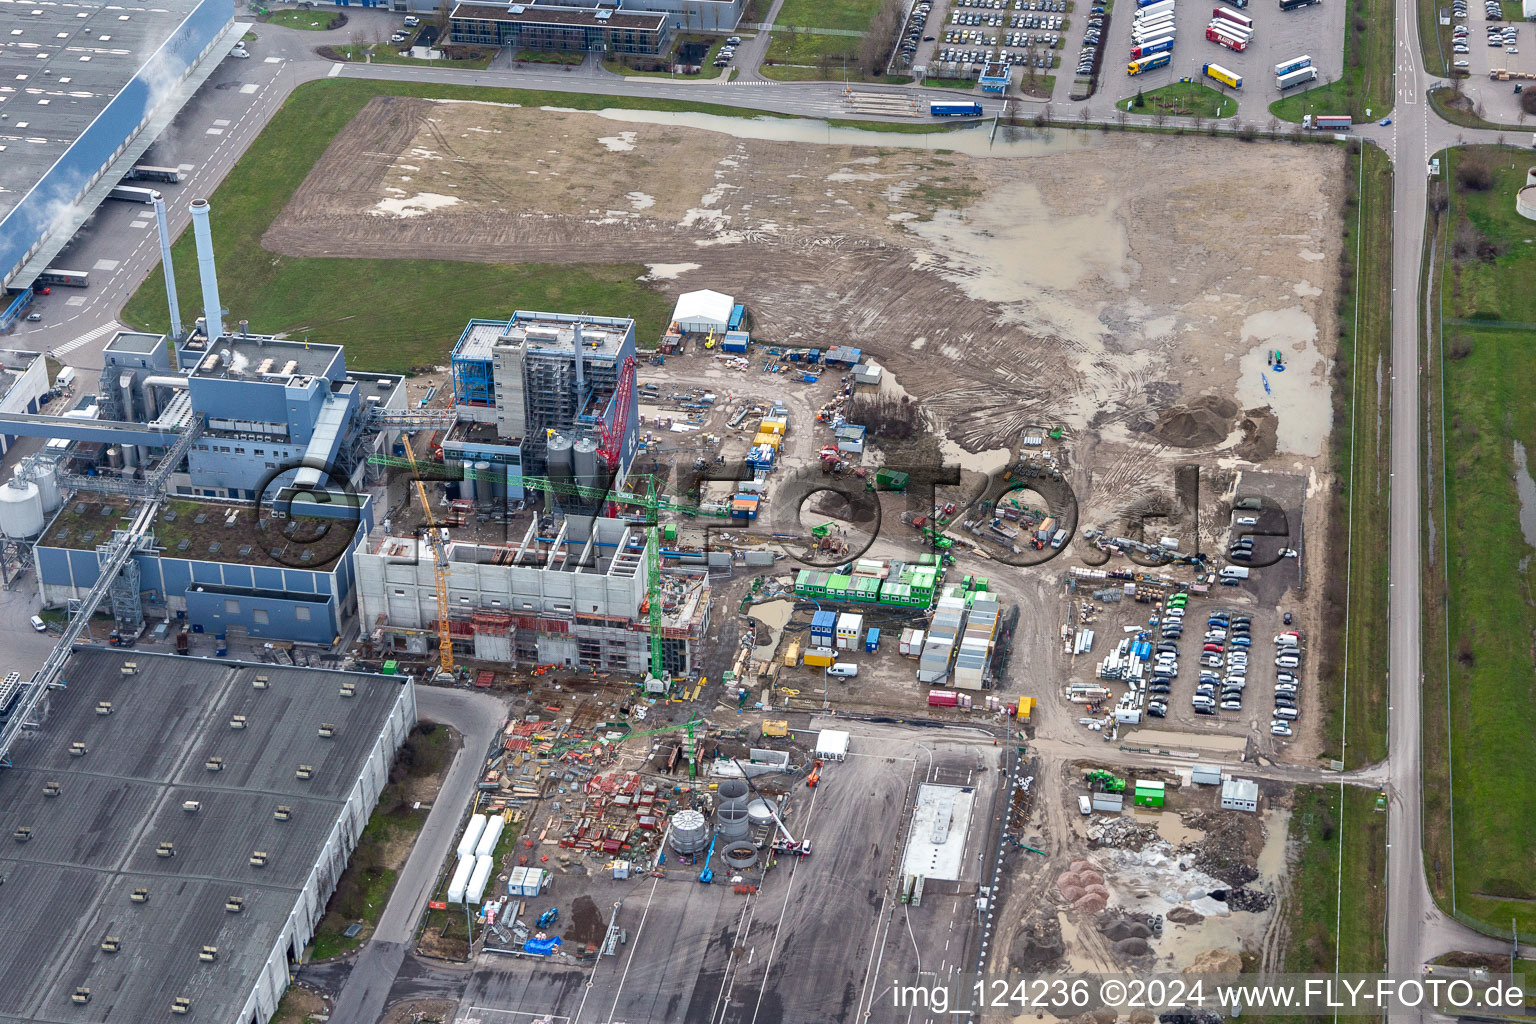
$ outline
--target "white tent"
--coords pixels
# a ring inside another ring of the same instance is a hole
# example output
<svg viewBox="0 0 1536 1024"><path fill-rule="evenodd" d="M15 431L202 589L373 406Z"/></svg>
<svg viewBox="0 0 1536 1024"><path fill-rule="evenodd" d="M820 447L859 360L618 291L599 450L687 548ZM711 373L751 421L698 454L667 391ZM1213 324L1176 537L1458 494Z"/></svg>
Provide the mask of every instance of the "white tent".
<svg viewBox="0 0 1536 1024"><path fill-rule="evenodd" d="M672 319L683 333L723 333L726 329L734 302L733 297L710 290L687 292L680 296L674 310Z"/></svg>

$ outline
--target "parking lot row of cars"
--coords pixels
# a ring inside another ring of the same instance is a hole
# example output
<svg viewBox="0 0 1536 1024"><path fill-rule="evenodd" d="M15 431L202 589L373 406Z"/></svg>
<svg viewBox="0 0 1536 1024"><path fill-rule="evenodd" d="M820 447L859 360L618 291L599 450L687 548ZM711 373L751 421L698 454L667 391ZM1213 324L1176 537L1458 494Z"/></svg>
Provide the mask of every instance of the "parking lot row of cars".
<svg viewBox="0 0 1536 1024"><path fill-rule="evenodd" d="M1105 23L1105 7L1096 4L1090 10L1085 27L1084 40L1077 63L1076 72L1079 76L1088 76L1093 74L1098 62L1102 41L1102 34Z"/></svg>
<svg viewBox="0 0 1536 1024"><path fill-rule="evenodd" d="M739 36L730 36L718 52L713 64L717 67L724 67L730 64L734 57L736 47L742 42Z"/></svg>
<svg viewBox="0 0 1536 1024"><path fill-rule="evenodd" d="M1300 717L1299 701L1300 697L1300 677L1302 658L1300 635L1296 630L1289 630L1275 636L1277 677L1274 700L1275 706L1271 729L1273 736L1289 737L1293 735L1291 723Z"/></svg>
<svg viewBox="0 0 1536 1024"><path fill-rule="evenodd" d="M920 41L933 41L933 36L923 36L927 19L931 12L931 3L925 0L915 6L906 28L905 36L899 47L897 55L901 62L909 65L914 60Z"/></svg>
<svg viewBox="0 0 1536 1024"><path fill-rule="evenodd" d="M952 7L959 8L972 8L986 10L1002 10L1039 11L1065 13L1067 9L1066 0L956 0Z"/></svg>

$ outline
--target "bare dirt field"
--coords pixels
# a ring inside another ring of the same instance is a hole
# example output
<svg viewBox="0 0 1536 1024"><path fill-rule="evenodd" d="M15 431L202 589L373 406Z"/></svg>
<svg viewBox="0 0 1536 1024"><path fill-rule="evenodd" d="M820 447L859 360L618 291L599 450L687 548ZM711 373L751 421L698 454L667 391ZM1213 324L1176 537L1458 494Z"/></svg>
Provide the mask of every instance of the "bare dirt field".
<svg viewBox="0 0 1536 1024"><path fill-rule="evenodd" d="M378 97L333 142L263 241L268 249L295 255L410 256L510 262L646 261L669 290L709 287L735 294L753 309L756 338L771 343L850 343L872 353L897 376L944 436L971 452L1008 443L1025 424L1063 424L1072 432L1077 457L1122 496L1136 487L1148 452L1269 460L1296 470L1322 454L1326 438L1342 154L1320 146L1255 146L1227 140L1064 131L987 148L984 134L897 136L821 131L793 121L745 121L638 111L603 114ZM1266 353L1284 350L1289 373L1266 375ZM694 125L751 126L745 139ZM848 135L875 145L842 145Z"/></svg>

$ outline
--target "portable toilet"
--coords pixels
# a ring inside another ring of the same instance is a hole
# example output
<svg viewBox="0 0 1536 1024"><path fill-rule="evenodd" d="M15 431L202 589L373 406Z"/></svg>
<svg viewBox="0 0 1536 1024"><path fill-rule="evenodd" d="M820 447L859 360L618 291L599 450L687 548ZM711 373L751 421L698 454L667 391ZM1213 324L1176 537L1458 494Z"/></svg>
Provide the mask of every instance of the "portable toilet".
<svg viewBox="0 0 1536 1024"><path fill-rule="evenodd" d="M865 651L871 653L878 651L880 637L880 631L878 627L870 627L866 633L865 644Z"/></svg>

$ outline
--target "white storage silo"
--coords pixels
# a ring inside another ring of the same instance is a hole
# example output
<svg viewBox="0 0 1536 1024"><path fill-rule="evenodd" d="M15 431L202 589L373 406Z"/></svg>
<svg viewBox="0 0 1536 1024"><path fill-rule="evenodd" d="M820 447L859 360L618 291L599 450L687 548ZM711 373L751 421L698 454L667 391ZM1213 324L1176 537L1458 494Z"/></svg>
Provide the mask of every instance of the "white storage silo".
<svg viewBox="0 0 1536 1024"><path fill-rule="evenodd" d="M694 810L683 810L673 816L669 834L669 841L675 852L685 855L693 855L702 853L709 847L710 837L708 821L701 812Z"/></svg>
<svg viewBox="0 0 1536 1024"><path fill-rule="evenodd" d="M476 845L474 852L477 857L491 855L495 849L503 830L505 820L499 815L490 817Z"/></svg>
<svg viewBox="0 0 1536 1024"><path fill-rule="evenodd" d="M599 442L594 437L584 436L575 441L573 447L573 468L577 485L584 488L597 489L601 488L601 480L598 455Z"/></svg>
<svg viewBox="0 0 1536 1024"><path fill-rule="evenodd" d="M56 464L48 460L38 459L32 479L39 489L44 513L52 513L62 504Z"/></svg>
<svg viewBox="0 0 1536 1024"><path fill-rule="evenodd" d="M773 814L767 802L759 798L751 801L747 808L749 824L755 829L770 826L773 822Z"/></svg>
<svg viewBox="0 0 1536 1024"><path fill-rule="evenodd" d="M487 823L487 817L483 814L475 814L470 819L463 835L457 847L457 854L461 858L473 855L480 837L483 833Z"/></svg>
<svg viewBox="0 0 1536 1024"><path fill-rule="evenodd" d="M460 498L472 501L476 499L477 482L475 478L475 472L474 463L467 461L463 463L463 474L460 489Z"/></svg>
<svg viewBox="0 0 1536 1024"><path fill-rule="evenodd" d="M43 505L39 489L36 484L18 479L13 479L0 489L0 532L7 538L18 539L34 537L42 530L44 523Z"/></svg>
<svg viewBox="0 0 1536 1024"><path fill-rule="evenodd" d="M715 814L715 822L719 836L726 840L744 840L749 832L749 803L743 796L720 803Z"/></svg>
<svg viewBox="0 0 1536 1024"><path fill-rule="evenodd" d="M463 903L470 878L477 862L473 856L465 856L460 858L448 888L448 901L452 903Z"/></svg>
<svg viewBox="0 0 1536 1024"><path fill-rule="evenodd" d="M464 896L465 902L478 903L484 897L485 891L493 869L493 858L488 855L476 858L473 862L474 866L468 882Z"/></svg>
<svg viewBox="0 0 1536 1024"><path fill-rule="evenodd" d="M549 439L547 450L547 476L563 484L569 484L573 475L573 443L571 438L562 434L557 434Z"/></svg>

